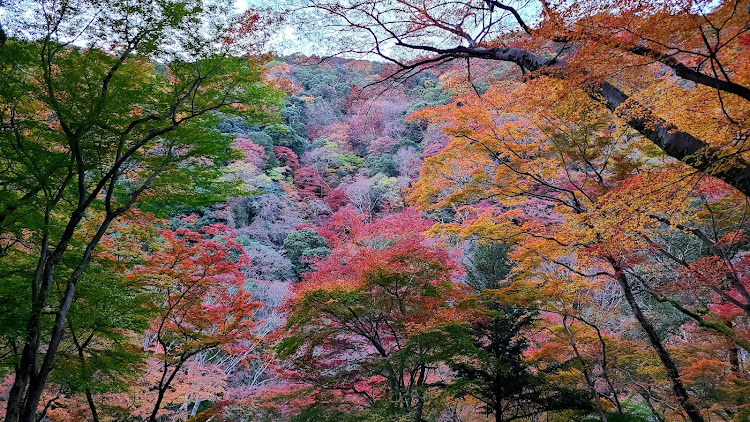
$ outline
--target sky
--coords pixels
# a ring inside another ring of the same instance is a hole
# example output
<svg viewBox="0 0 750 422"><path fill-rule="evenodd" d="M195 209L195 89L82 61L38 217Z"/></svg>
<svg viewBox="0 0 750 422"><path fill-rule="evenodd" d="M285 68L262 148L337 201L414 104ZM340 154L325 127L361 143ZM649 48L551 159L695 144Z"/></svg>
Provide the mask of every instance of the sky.
<svg viewBox="0 0 750 422"><path fill-rule="evenodd" d="M303 42L297 35L295 30L292 26L288 25L277 35L272 38L271 43L272 49L275 53L283 55L290 55L296 53L310 55L320 49L310 42ZM27 9L27 13L31 13L31 7L24 7L25 2L33 3L36 0L0 0L0 20L7 31L12 23L5 20L12 19L11 10L17 11ZM277 5L279 0L234 0L234 8L239 12L243 12L252 6L265 7Z"/></svg>
<svg viewBox="0 0 750 422"><path fill-rule="evenodd" d="M318 48L312 43L308 42L304 42L298 37L294 27L290 25L286 25L283 30L276 36L272 38L270 44L274 52L281 55L289 55L297 53L305 55L312 55ZM243 12L252 6L265 7L277 5L279 0L234 0L235 9L239 12Z"/></svg>

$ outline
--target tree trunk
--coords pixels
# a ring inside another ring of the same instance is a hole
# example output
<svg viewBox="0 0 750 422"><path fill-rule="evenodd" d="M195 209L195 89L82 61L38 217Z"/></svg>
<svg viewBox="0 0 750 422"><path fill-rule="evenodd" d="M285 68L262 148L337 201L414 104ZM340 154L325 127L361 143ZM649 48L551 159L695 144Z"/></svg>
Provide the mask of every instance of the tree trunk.
<svg viewBox="0 0 750 422"><path fill-rule="evenodd" d="M493 408L495 415L495 422L503 422L504 420L503 412L504 412L502 401L503 397L503 392L502 387L499 380L497 378L493 381L494 399L494 404Z"/></svg>
<svg viewBox="0 0 750 422"><path fill-rule="evenodd" d="M650 322L645 316L635 298L630 285L625 274L613 258L608 258L617 274L617 280L623 292L627 302L639 323L648 336L650 343L655 350L665 369L672 386L672 389L680 405L686 413L691 422L704 422L702 415L691 399L685 387L680 378L680 374L677 365L666 348L663 344L656 331Z"/></svg>
<svg viewBox="0 0 750 422"><path fill-rule="evenodd" d="M201 402L201 400L200 398L196 398L188 419L190 419L196 416L197 413Z"/></svg>
<svg viewBox="0 0 750 422"><path fill-rule="evenodd" d="M41 354L41 329L40 325L41 315L47 300L53 281L56 268L69 244L84 212L76 209L72 214L64 232L54 251L50 254L43 253L40 264L44 268L41 277L35 276L38 284L38 291L35 296L31 314L27 323L27 336L20 363L16 371L16 379L10 393L6 415L6 422L37 422L36 412L51 369L52 370L59 346L64 334L67 315L72 305L78 280L88 266L94 249L98 244L111 223L119 214L109 214L104 220L93 237L87 245L80 262L68 279L61 303L55 317L55 321L49 341L46 346L43 360L40 366L38 361Z"/></svg>
<svg viewBox="0 0 750 422"><path fill-rule="evenodd" d="M424 384L426 372L426 366L422 365L419 373L418 380L416 386L417 402L414 415L414 422L421 422L423 421L422 417L424 408Z"/></svg>
<svg viewBox="0 0 750 422"><path fill-rule="evenodd" d="M24 400L26 391L32 374L32 370L35 368L38 355L38 350L33 347L33 343L38 343L38 329L35 329L36 333L35 337L27 338L26 343L22 352L21 359L18 365L15 369L15 375L14 382L10 390L8 402L6 410L5 422L17 422L21 416L22 409L24 408Z"/></svg>
<svg viewBox="0 0 750 422"><path fill-rule="evenodd" d="M28 392L35 377L40 353L41 332L40 321L49 290L47 283L41 283L42 278L47 278L46 274L51 272L46 256L40 259L39 268L45 268L43 276L41 270L37 270L34 283L39 288L34 290L32 307L26 327L26 337L19 364L15 369L15 378L9 394L5 422L17 422L23 420L28 396Z"/></svg>
<svg viewBox="0 0 750 422"><path fill-rule="evenodd" d="M148 421L151 422L157 422L157 415L159 410L160 410L163 399L166 392L166 388L159 388L158 393L157 399L153 409L149 417Z"/></svg>
<svg viewBox="0 0 750 422"><path fill-rule="evenodd" d="M640 394L647 406L650 410L657 422L665 422L663 415L655 408L651 400L650 395L647 391L641 391Z"/></svg>
<svg viewBox="0 0 750 422"><path fill-rule="evenodd" d="M706 172L734 187L746 195L750 197L750 164L734 154L737 151L727 151L714 147L690 134L679 130L676 126L657 116L643 106L632 100L624 104L630 98L621 90L606 81L590 87L590 96L605 103L610 110L616 110L628 125L659 147L668 155L702 172ZM545 59L521 48L509 47L483 48L462 46L444 49L414 45L398 42L397 46L434 53L441 57L459 59L474 58L515 63L525 69L532 71L541 71L553 77L557 76L567 64L563 61ZM731 155L734 165L729 168L725 166L716 166L717 162L725 160L727 155ZM724 170L712 171L717 167Z"/></svg>
<svg viewBox="0 0 750 422"><path fill-rule="evenodd" d="M3 47L5 44L7 39L7 35L2 26L1 24L0 26L0 47Z"/></svg>
<svg viewBox="0 0 750 422"><path fill-rule="evenodd" d="M46 385L47 379L52 369L59 345L63 337L65 321L73 301L77 278L72 278L68 283L60 308L57 313L52 335L48 344L44 359L38 371L30 377L30 381L28 386L24 408L20 418L20 422L36 422L36 412L41 396Z"/></svg>
<svg viewBox="0 0 750 422"><path fill-rule="evenodd" d="M87 397L87 402L91 411L92 415L93 422L99 422L99 419L98 414L91 390L87 388L85 391L86 399Z"/></svg>
<svg viewBox="0 0 750 422"><path fill-rule="evenodd" d="M573 337L572 338L572 333L567 323L567 316L563 316L563 325L569 337L569 343L573 350L576 357L581 364L581 370L590 392L595 409L599 417L602 422L608 422L608 419L605 413L600 400L598 391L596 389L595 382L587 363L581 354Z"/></svg>
<svg viewBox="0 0 750 422"><path fill-rule="evenodd" d="M149 417L149 422L157 422L157 415L160 409L166 392L170 387L174 379L188 359L195 355L198 351L194 353L190 354L183 353L173 368L171 373L167 378L167 373L169 373L169 367L167 362L165 360L163 369L162 376L157 389L158 393L157 400Z"/></svg>
<svg viewBox="0 0 750 422"><path fill-rule="evenodd" d="M48 296L51 283L51 275L54 270L51 257L48 253L48 235L45 234L42 244L39 258L32 283L31 311L26 324L26 337L19 364L15 368L15 375L14 382L10 390L8 402L6 409L6 422L16 422L20 420L25 404L25 398L30 381L36 370L40 353L41 331L40 323L43 310ZM45 223L49 224L49 209L46 209Z"/></svg>
<svg viewBox="0 0 750 422"><path fill-rule="evenodd" d="M627 124L659 147L668 155L700 171L705 172L731 185L747 196L750 196L750 165L739 157L732 157L737 162L733 167L719 166L726 169L719 171L711 171L719 161L726 160L724 156L728 152L712 146L688 133L680 131L676 126L656 116L648 109L633 101L622 105L629 99L627 95L611 84L604 82L598 86L598 92L604 99L608 108L613 111L620 107L617 111Z"/></svg>

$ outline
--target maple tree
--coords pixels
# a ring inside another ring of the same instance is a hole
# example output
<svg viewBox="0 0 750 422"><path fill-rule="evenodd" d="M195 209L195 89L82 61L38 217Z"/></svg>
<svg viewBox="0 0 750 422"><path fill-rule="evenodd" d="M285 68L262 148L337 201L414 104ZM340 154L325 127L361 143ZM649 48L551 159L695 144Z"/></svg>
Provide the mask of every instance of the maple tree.
<svg viewBox="0 0 750 422"><path fill-rule="evenodd" d="M549 90L549 81L531 81L521 84L503 81L480 96L470 90L452 105L423 110L415 116L443 122L452 142L440 153L427 159L411 199L434 211L449 208L455 210L455 222L436 226L435 232L509 241L519 245L511 256L520 264L507 288L509 302L532 303L573 316L593 305L589 292L600 290L607 279L617 282L624 299L659 357L681 406L692 420L704 420L680 375L680 364L655 326L658 317L649 317L634 292L644 289L652 300L665 303L699 325L743 348L747 338L730 321L744 312L744 276L735 272L744 261L739 230L745 220L727 209L746 206L744 196L721 182L701 178L673 161L654 169L654 152L638 139L618 130L606 108L586 100L587 94L561 87L555 108L541 106L548 99L537 99L533 109L516 98L538 98L539 89ZM688 236L700 242L701 252L676 247ZM713 311L734 309L732 316ZM712 274L701 281L701 274ZM732 362L731 352L725 359Z"/></svg>
<svg viewBox="0 0 750 422"><path fill-rule="evenodd" d="M331 190L325 198L326 204L330 207L333 212L336 212L343 207L348 204L348 200L346 196L346 190L339 188Z"/></svg>
<svg viewBox="0 0 750 422"><path fill-rule="evenodd" d="M427 393L433 380L431 357L437 350L440 338L432 332L434 328L456 317L456 312L450 304L462 296L462 287L452 279L457 271L456 264L445 249L429 244L420 235L418 229L425 226L425 221L415 217L394 216L367 224L356 219L348 221L356 226L347 225L350 238L340 240L327 258L319 262L295 289L285 305L288 310L287 327L278 351L298 381L314 389L304 394L315 394L319 401L337 402L336 397L343 395L354 409L364 410L374 408L393 416L404 414L416 421L421 421L427 400Z"/></svg>
<svg viewBox="0 0 750 422"><path fill-rule="evenodd" d="M273 149L274 153L279 160L293 172L299 169L300 165L299 160L296 153L290 149L286 147L280 146L275 146Z"/></svg>
<svg viewBox="0 0 750 422"><path fill-rule="evenodd" d="M242 267L249 264L249 260L238 244L219 227L209 226L203 228L203 233L182 228L175 231L161 230L163 245L151 254L143 265L138 267L129 275L130 279L144 281L158 290L156 307L158 316L153 320L145 336L158 362L150 372L157 377L154 387L156 395L148 420L155 422L165 396L183 367L196 355L213 349L222 349L235 354L252 347L255 342L253 312L261 304L252 300L252 293L245 288L246 279L242 272Z"/></svg>
<svg viewBox="0 0 750 422"><path fill-rule="evenodd" d="M217 182L217 163L228 157L227 138L212 130L215 109L262 120L278 102L279 95L264 84L256 62L231 56L233 47L245 49L250 43L223 44L224 33L234 24L231 11L201 6L201 1L141 3L71 1L31 3L28 10L19 12L0 51L3 73L0 148L9 171L2 171L1 214L3 236L13 239L6 251L19 247L28 255L22 289L25 300L10 303L23 315L15 326L24 328L15 334L18 359L12 363L15 376L6 411L6 421L34 421L38 405L66 331L66 320L76 296L76 287L90 265L94 252L115 221L137 203L142 209L167 208L168 199L184 203L208 203L222 198L217 185L233 190L232 185ZM14 268L13 253L2 255L3 268ZM200 20L216 18L216 26L203 30ZM95 227L88 227L86 221L98 221Z"/></svg>
<svg viewBox="0 0 750 422"><path fill-rule="evenodd" d="M92 263L92 268L119 269L106 277L100 272L92 272L99 282L105 277L110 282L105 288L92 286L87 277L81 280L80 299L73 305L69 320L71 351L62 351L49 381L60 389L53 397L46 396L42 415L56 421L134 417L153 420L188 415L185 420L197 415L202 404L217 401L229 394L228 379L242 369L264 360L259 336L268 332L254 321L254 313L261 305L252 296L244 275L249 260L224 226L207 226L199 231L182 228L174 231L152 227L163 222L137 212L126 221L117 224L118 236L104 239L105 248Z"/></svg>
<svg viewBox="0 0 750 422"><path fill-rule="evenodd" d="M117 235L102 238L102 249L96 251L89 269L81 279L77 291L77 299L72 305L67 322L69 337L65 342L69 344L59 355L54 369L50 375L50 382L60 387L60 392L70 402L75 402L81 393L85 396L85 407L94 421L100 421L100 412L97 405L98 399L102 394L126 391L136 378L138 372L134 368L142 369L144 355L137 335L146 329L153 314L153 293L147 284L127 278L125 274L146 260L141 246L157 235L154 225L158 220L137 210L131 210L123 219L114 225ZM55 400L46 403L41 415L46 416Z"/></svg>
<svg viewBox="0 0 750 422"><path fill-rule="evenodd" d="M742 143L747 140L748 108L747 54L748 18L741 1L634 1L532 2L467 0L457 2L431 1L387 1L309 0L301 10L302 25L314 25L320 34L336 40L338 51L377 55L394 66L391 76L404 79L426 68L455 60L483 60L512 63L520 70L516 75L549 78L586 91L589 96L616 112L621 120L670 156L717 177L747 194L750 190L748 166ZM704 115L692 112L690 104L711 104L712 111Z"/></svg>
<svg viewBox="0 0 750 422"><path fill-rule="evenodd" d="M317 197L322 198L327 192L329 188L319 173L315 169L308 167L303 167L296 172L294 177L295 183L300 189L300 194L306 197Z"/></svg>

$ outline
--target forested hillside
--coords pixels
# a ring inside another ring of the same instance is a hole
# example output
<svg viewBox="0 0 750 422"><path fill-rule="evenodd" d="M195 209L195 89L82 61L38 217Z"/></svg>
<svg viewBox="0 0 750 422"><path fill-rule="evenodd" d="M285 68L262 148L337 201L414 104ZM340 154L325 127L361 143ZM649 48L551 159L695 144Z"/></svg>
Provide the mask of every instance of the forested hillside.
<svg viewBox="0 0 750 422"><path fill-rule="evenodd" d="M599 1L561 2L308 0L241 10L224 1L46 1L0 3L0 411L8 422L128 421L449 422L515 421L690 422L750 420L750 257L749 251L750 5L741 1ZM329 55L271 54L267 50L294 27L300 43L320 42Z"/></svg>

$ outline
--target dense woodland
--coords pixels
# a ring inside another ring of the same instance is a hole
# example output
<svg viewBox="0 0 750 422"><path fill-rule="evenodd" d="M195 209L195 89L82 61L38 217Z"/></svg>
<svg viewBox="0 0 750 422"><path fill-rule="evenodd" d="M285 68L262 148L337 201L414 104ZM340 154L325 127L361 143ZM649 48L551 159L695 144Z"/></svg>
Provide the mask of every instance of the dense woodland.
<svg viewBox="0 0 750 422"><path fill-rule="evenodd" d="M747 1L665 0L502 1L486 0L307 0L276 4L251 3L245 12L224 1L194 0L13 0L0 4L0 411L8 422L123 421L453 422L512 421L692 422L750 421L750 5ZM292 52L295 44L317 45L320 55L268 53L280 45Z"/></svg>

